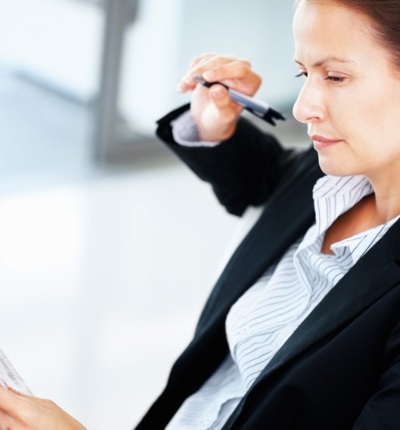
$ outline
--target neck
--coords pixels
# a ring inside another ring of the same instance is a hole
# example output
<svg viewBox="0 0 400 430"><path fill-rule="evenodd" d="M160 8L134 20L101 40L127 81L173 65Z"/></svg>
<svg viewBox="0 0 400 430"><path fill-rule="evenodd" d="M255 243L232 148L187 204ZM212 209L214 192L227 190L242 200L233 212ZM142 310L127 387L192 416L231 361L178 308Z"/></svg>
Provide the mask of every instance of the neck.
<svg viewBox="0 0 400 430"><path fill-rule="evenodd" d="M371 206L369 210L373 212L377 223L376 225L389 221L400 214L400 188L397 180L392 179L388 182L384 183L380 183L369 179L374 191L374 197L370 203Z"/></svg>

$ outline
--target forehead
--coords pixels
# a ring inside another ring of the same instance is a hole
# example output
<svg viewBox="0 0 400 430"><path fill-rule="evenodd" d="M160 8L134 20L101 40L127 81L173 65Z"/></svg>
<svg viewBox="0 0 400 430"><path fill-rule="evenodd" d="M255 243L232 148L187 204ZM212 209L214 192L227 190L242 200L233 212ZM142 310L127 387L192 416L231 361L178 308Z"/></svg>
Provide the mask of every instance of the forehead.
<svg viewBox="0 0 400 430"><path fill-rule="evenodd" d="M351 54L369 52L371 48L380 48L375 37L376 34L371 21L367 16L355 10L329 0L303 0L299 3L294 17L293 28L296 50L296 55L318 54L318 50L323 51L324 55L330 55L334 56Z"/></svg>
<svg viewBox="0 0 400 430"><path fill-rule="evenodd" d="M322 58L341 58L355 64L359 63L361 67L370 67L374 62L389 63L391 55L389 51L379 42L374 25L370 18L362 13L330 0L302 0L297 7L293 22L293 27L295 46L295 59L302 64L306 65L320 62Z"/></svg>

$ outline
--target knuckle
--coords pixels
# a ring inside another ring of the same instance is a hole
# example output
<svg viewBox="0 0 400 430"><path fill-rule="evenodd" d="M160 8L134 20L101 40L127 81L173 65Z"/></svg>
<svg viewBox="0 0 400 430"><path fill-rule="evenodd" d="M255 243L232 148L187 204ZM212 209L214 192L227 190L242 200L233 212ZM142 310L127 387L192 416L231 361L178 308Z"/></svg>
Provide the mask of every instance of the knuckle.
<svg viewBox="0 0 400 430"><path fill-rule="evenodd" d="M46 406L49 409L54 409L58 408L57 404L53 401L49 399L42 399L42 404Z"/></svg>
<svg viewBox="0 0 400 430"><path fill-rule="evenodd" d="M252 67L252 63L247 59L240 59L241 62L245 68L250 68Z"/></svg>

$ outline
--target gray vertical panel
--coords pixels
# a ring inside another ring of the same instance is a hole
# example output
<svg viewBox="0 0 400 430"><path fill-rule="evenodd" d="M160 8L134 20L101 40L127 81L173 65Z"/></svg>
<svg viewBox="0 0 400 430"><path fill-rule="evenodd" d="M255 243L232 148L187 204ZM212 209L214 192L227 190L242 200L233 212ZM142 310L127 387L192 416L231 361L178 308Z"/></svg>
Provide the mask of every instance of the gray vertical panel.
<svg viewBox="0 0 400 430"><path fill-rule="evenodd" d="M138 0L106 0L104 5L105 19L104 27L103 50L100 79L99 92L96 102L96 107L94 121L93 146L94 150L94 159L98 162L104 162L107 158L108 153L113 150L111 149L116 137L117 104L118 99L124 36L125 29L128 23L134 20L137 10Z"/></svg>

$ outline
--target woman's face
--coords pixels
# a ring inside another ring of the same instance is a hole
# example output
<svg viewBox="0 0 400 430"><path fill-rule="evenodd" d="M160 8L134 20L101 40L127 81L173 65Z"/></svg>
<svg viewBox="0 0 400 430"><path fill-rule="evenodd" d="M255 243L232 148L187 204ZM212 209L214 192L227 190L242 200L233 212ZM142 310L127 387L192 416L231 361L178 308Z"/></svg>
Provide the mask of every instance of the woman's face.
<svg viewBox="0 0 400 430"><path fill-rule="evenodd" d="M357 12L328 0L301 0L294 18L295 60L304 79L304 83L293 109L293 113L297 120L308 124L308 132L318 153L320 166L325 173L337 176L344 176L358 174L366 175L371 181L385 179L393 181L393 175L400 175L400 71L397 76L390 61L390 53L373 37L374 31L368 18Z"/></svg>

